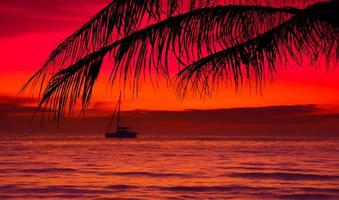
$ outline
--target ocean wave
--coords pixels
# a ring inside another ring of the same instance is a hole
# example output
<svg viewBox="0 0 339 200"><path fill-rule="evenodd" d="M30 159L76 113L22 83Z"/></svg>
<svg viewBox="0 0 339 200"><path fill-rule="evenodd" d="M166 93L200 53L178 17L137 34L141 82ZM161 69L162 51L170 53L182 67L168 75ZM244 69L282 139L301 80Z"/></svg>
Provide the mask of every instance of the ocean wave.
<svg viewBox="0 0 339 200"><path fill-rule="evenodd" d="M268 190L273 190L276 188L266 187L255 187L239 186L235 185L233 186L182 186L162 187L158 187L158 189L163 190L169 191L184 192L209 192L228 191L245 191L243 190L249 191Z"/></svg>
<svg viewBox="0 0 339 200"><path fill-rule="evenodd" d="M155 177L187 177L190 176L186 174L174 173L162 173L144 172L101 172L100 175L109 176L138 176Z"/></svg>
<svg viewBox="0 0 339 200"><path fill-rule="evenodd" d="M97 195L89 194L42 194L36 193L38 194L9 194L1 195L1 199L3 200L10 199L18 200L16 199L96 199Z"/></svg>
<svg viewBox="0 0 339 200"><path fill-rule="evenodd" d="M12 172L16 170L14 169L0 169L0 174L7 174Z"/></svg>
<svg viewBox="0 0 339 200"><path fill-rule="evenodd" d="M295 171L302 172L311 172L309 171L315 172L315 170L307 169L290 168L286 168L270 167L256 167L238 166L228 166L224 167L224 166L219 168L229 170L240 170L257 171L286 171L297 172Z"/></svg>
<svg viewBox="0 0 339 200"><path fill-rule="evenodd" d="M66 142L53 139L40 142L22 142L22 146L29 146L31 150L24 153L18 152L6 146L0 154L0 199L99 199L128 199L132 198L145 199L204 199L212 198L219 199L339 199L339 175L338 171L339 163L337 159L339 146L331 140L323 142L308 143L304 142L291 145L283 145L279 143L249 142L245 145L241 142L225 141L220 143L210 142L168 141L167 140L151 141L143 140L131 143L121 142L117 145L111 144L117 142L101 139L85 142L74 139L70 140L66 138ZM248 158L248 152L267 148L276 154L274 158L267 154L254 154ZM287 150L288 154L280 154L281 148ZM315 163L304 163L310 160ZM37 157L37 153L45 155Z"/></svg>
<svg viewBox="0 0 339 200"><path fill-rule="evenodd" d="M44 165L48 164L52 165L53 164L58 164L55 162L32 162L26 161L28 162L23 162L7 161L0 161L0 166L3 165L12 165L16 166L21 165L25 166L30 165Z"/></svg>
<svg viewBox="0 0 339 200"><path fill-rule="evenodd" d="M18 188L17 186L13 185L3 185L1 186L0 184L0 191L3 191L1 192L9 190L14 190Z"/></svg>
<svg viewBox="0 0 339 200"><path fill-rule="evenodd" d="M283 199L291 199L308 200L318 200L322 199L331 200L337 200L339 197L339 196L327 194L309 193L303 193L301 194L291 194L279 195L278 198Z"/></svg>
<svg viewBox="0 0 339 200"><path fill-rule="evenodd" d="M13 194L17 193L24 194L108 194L112 192L107 190L101 189L89 189L73 186L56 186L36 187L32 188L28 187L24 187L12 185L9 185L4 187L0 188L0 191L5 192L9 194Z"/></svg>
<svg viewBox="0 0 339 200"><path fill-rule="evenodd" d="M264 172L265 173L259 172L243 172L241 173L230 173L222 175L224 176L241 178L260 179L270 179L289 180L339 180L339 176L323 175L316 174L296 173L272 172L274 173Z"/></svg>
<svg viewBox="0 0 339 200"><path fill-rule="evenodd" d="M339 188L298 188L298 189L303 191L305 192L309 192L324 193L331 193L338 194L339 196Z"/></svg>
<svg viewBox="0 0 339 200"><path fill-rule="evenodd" d="M53 173L64 172L62 173L69 172L74 172L78 171L76 169L68 168L42 168L40 169L23 169L17 170L18 172L25 173Z"/></svg>
<svg viewBox="0 0 339 200"><path fill-rule="evenodd" d="M104 188L108 189L119 190L124 190L133 189L140 188L137 186L131 185L127 185L122 184L118 185L113 185L105 186Z"/></svg>

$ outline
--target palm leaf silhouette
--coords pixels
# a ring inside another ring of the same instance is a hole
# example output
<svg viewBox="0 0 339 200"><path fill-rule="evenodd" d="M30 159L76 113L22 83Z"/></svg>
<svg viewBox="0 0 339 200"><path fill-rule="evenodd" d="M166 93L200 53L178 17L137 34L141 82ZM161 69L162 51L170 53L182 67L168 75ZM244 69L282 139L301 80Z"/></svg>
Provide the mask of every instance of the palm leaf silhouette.
<svg viewBox="0 0 339 200"><path fill-rule="evenodd" d="M216 1L169 1L151 0L135 1L129 0L124 3L115 0L85 25L62 43L52 53L46 63L28 82L24 88L29 84L36 85L40 79L44 93L39 107L45 106L57 111L54 118L58 119L64 115L67 107L71 113L79 98L85 109L90 101L93 88L100 71L103 62L107 55L111 55L113 64L111 83L114 84L116 79L132 80L134 90L138 91L139 81L145 74L154 72L171 79L168 65L169 55L173 54L179 64L185 68L179 68L178 79L178 89L183 95L189 90L203 94L209 93L222 81L232 81L237 86L242 85L244 77L259 84L265 80L265 76L274 74L277 61L285 61L291 57L300 64L304 56L308 55L313 62L317 61L320 55L325 55L330 59L334 51L338 57L338 25L333 16L337 16L338 2L332 1L315 4L304 9L254 5L216 5ZM155 20L153 24L141 28L142 21L146 15ZM135 15L125 12L130 6L137 11ZM180 12L180 5L186 5L189 9L185 12ZM47 74L52 74L47 85L43 85Z"/></svg>
<svg viewBox="0 0 339 200"><path fill-rule="evenodd" d="M24 90L31 82L34 86L40 78L45 81L46 70L47 72L49 70L53 72L62 69L63 66L72 64L88 54L110 44L113 40L121 35L124 36L139 28L142 22L145 17L160 21L162 14L169 16L179 11L179 4L182 7L188 6L192 11L197 6L201 7L211 5L217 0L198 0L189 2L184 0L170 0L166 1L158 0L128 0L122 1L114 0L97 14L88 22L58 45L56 49L51 53L44 66L33 76L27 82L23 88ZM59 66L56 69L55 66Z"/></svg>
<svg viewBox="0 0 339 200"><path fill-rule="evenodd" d="M328 65L331 60L337 61L338 57L338 29L338 24L333 18L333 14L336 12L334 8L339 6L336 2L329 4L317 4L294 16L292 18L276 27L252 39L245 42L210 55L186 67L178 73L179 84L177 84L179 92L184 96L188 90L190 90L201 95L210 94L216 88L220 82L233 82L236 88L240 85L242 85L245 78L250 82L254 81L258 86L265 80L267 75L272 77L276 71L278 66L278 62L285 62L292 59L298 64L302 64L303 60L307 59L313 64L317 62L323 54L326 57ZM322 12L321 18L316 12Z"/></svg>

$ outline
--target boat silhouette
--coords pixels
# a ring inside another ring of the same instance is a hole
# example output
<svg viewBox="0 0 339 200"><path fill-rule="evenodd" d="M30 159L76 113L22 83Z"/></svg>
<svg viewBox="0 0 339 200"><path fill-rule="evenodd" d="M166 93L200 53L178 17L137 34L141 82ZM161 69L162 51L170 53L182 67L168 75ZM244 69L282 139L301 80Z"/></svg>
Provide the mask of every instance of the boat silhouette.
<svg viewBox="0 0 339 200"><path fill-rule="evenodd" d="M113 132L106 132L105 134L105 138L137 138L138 133L133 131L131 127L121 126L120 124L120 120L121 102L121 92L120 94L118 103L117 118L117 123L116 130Z"/></svg>

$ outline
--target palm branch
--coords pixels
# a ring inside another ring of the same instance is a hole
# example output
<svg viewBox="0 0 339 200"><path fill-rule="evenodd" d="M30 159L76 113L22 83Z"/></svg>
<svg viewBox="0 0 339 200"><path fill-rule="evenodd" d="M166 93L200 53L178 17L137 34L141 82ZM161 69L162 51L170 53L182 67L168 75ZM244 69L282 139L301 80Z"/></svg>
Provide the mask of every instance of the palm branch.
<svg viewBox="0 0 339 200"><path fill-rule="evenodd" d="M171 16L176 13L178 14L182 10L187 11L186 7L191 11L197 8L202 8L217 4L219 0L169 0L165 1L161 0L128 0L122 1L114 0L97 14L88 22L58 45L56 49L52 52L44 65L35 75L30 78L24 86L24 90L29 84L36 85L39 80L45 80L45 75L49 69L52 73L62 69L62 67L72 64L90 53L110 44L116 38L120 37L119 35L125 36L139 28L145 18L153 19L157 21L161 20L162 16ZM250 2L258 4L258 0L242 0L238 1L234 0L222 0L225 2L231 1L239 3L248 3ZM299 0L293 0L290 2L294 3ZM265 1L269 4L269 0Z"/></svg>
<svg viewBox="0 0 339 200"><path fill-rule="evenodd" d="M331 61L337 62L339 55L339 48L338 43L339 37L339 27L335 16L339 7L337 2L321 3L311 6L280 25L250 40L212 54L189 65L178 73L178 81L177 88L182 96L187 95L187 91L191 91L202 96L212 93L214 89L217 89L220 82L227 84L234 83L235 89L244 84L244 79L247 79L247 83L254 82L258 87L267 79L267 75L270 79L275 75L280 63L286 64L288 60L292 60L299 65L303 64L303 60L308 60L313 65L325 55L328 67Z"/></svg>
<svg viewBox="0 0 339 200"><path fill-rule="evenodd" d="M334 20L321 13L325 11L334 15L333 8L338 3L316 4L303 10L295 8L276 8L271 6L245 5L237 5L215 6L212 1L189 1L189 11L181 13L179 7L180 1L169 1L167 5L160 5L160 0L143 1L135 4L134 6L140 9L137 15L124 14L127 8L114 1L83 27L59 45L49 58L44 67L27 82L35 85L40 79L42 88L45 77L51 72L52 76L44 89L44 93L40 104L57 111L55 116L57 120L65 114L65 110L68 106L70 113L80 97L84 109L89 104L93 87L98 76L104 59L108 54L113 56L112 85L116 78L125 80L132 78L134 87L138 87L140 78L147 73L154 71L158 74L169 76L168 65L168 55L174 54L179 64L187 66L179 72L179 88L183 91L191 85L192 89L206 88L210 81L217 82L232 74L236 85L242 80L243 74L242 66L246 64L248 79L252 74L259 83L267 72L272 74L275 70L274 65L277 58L286 59L284 52L288 47L295 47L289 55L294 56L294 51L300 50L304 53L309 53L330 55L337 42L337 27ZM142 18L147 14L155 19L155 23L144 28L140 27ZM110 12L123 12L112 22L106 24ZM167 18L160 19L165 7ZM316 42L321 42L321 47L314 49ZM306 39L317 41L308 45ZM308 37L304 36L308 31L313 34ZM118 35L113 34L113 29L117 30ZM312 16L316 10L319 15ZM50 66L59 66L57 70ZM300 53L296 58L303 58ZM90 42L90 48L85 42ZM140 7L139 3L145 3ZM295 41L290 41L292 37ZM123 9L119 10L120 5Z"/></svg>
<svg viewBox="0 0 339 200"><path fill-rule="evenodd" d="M197 7L212 5L217 0L197 0L193 1L177 0L170 0L166 1L160 0L126 0L122 1L114 0L104 8L78 30L61 42L51 54L42 68L27 81L23 88L24 90L29 84L36 85L39 80L45 80L45 76L48 70L52 73L62 69L62 67L72 64L90 53L110 44L114 39L128 34L139 28L145 18L153 19L159 21L163 15L170 16L174 14L180 10L180 7L188 7L192 10Z"/></svg>

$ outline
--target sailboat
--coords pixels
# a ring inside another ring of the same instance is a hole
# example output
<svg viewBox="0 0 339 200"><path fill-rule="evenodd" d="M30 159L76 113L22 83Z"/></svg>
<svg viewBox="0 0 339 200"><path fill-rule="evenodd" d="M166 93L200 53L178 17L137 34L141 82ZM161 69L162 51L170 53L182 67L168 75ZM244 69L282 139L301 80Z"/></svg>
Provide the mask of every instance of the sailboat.
<svg viewBox="0 0 339 200"><path fill-rule="evenodd" d="M120 94L118 104L117 118L117 122L116 131L114 132L109 132L105 133L105 138L137 138L138 133L131 130L133 129L130 127L121 126L120 123L120 118L121 100L121 92Z"/></svg>

